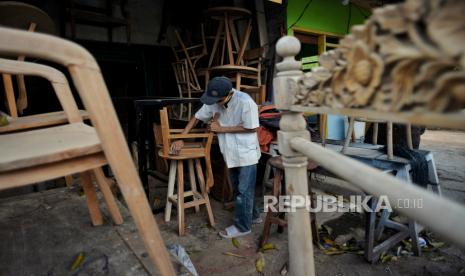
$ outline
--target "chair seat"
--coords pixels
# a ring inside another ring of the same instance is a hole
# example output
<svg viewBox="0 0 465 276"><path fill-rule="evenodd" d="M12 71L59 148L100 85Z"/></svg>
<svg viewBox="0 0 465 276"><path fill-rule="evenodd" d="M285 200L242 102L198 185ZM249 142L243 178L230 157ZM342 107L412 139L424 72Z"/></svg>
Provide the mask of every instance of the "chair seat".
<svg viewBox="0 0 465 276"><path fill-rule="evenodd" d="M0 172L4 172L36 166L69 159L85 155L101 152L102 150L100 141L94 128L83 123L77 123L67 125L18 133L0 135Z"/></svg>
<svg viewBox="0 0 465 276"><path fill-rule="evenodd" d="M176 160L184 160L200 158L205 158L205 149L203 148L183 148L178 155L165 155L164 156L162 148L159 152L159 156L165 159Z"/></svg>
<svg viewBox="0 0 465 276"><path fill-rule="evenodd" d="M40 128L68 123L67 117L63 110L58 112L54 112L42 114L27 116L19 117L14 119L7 125L0 127L0 134L4 133L8 133L18 131L22 131L36 128ZM89 118L87 111L80 110L80 114L84 120Z"/></svg>

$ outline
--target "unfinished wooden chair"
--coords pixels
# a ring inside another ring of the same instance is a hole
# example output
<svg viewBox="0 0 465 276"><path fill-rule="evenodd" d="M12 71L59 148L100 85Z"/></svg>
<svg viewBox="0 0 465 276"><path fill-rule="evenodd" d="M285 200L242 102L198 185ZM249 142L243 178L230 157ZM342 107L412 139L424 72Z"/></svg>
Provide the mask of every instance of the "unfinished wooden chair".
<svg viewBox="0 0 465 276"><path fill-rule="evenodd" d="M203 23L200 26L200 42L196 44L191 42L189 45L182 37L178 30L174 29L174 34L176 38L176 43L169 40L174 55L177 62L186 61L188 69L188 74L192 80L191 84L193 89L201 90L201 87L198 81L194 82L194 78L200 77L200 75L205 75L204 69L199 68L199 61L207 56L207 46L205 38L204 27Z"/></svg>
<svg viewBox="0 0 465 276"><path fill-rule="evenodd" d="M173 71L175 75L176 80L180 98L184 98L199 97L204 91L200 89L200 85L196 75L191 72L189 68L188 60L181 60L173 63L172 64ZM185 104L181 104L177 107L178 110L175 114L177 119L184 120L190 120L193 111L192 108L192 103L187 103L187 112L184 111Z"/></svg>
<svg viewBox="0 0 465 276"><path fill-rule="evenodd" d="M150 257L157 267L161 275L174 275L175 273L149 205L136 170L101 73L99 67L94 59L85 49L74 43L49 35L32 33L6 28L0 28L0 54L24 55L60 63L68 69L92 123L93 127L84 124L78 112L73 98L64 96L60 101L70 123L66 125L2 135L0 137L0 188L5 189L23 186L80 172L89 177L88 171L108 164L115 176L125 201L143 240Z"/></svg>
<svg viewBox="0 0 465 276"><path fill-rule="evenodd" d="M0 73L11 75L22 75L41 76L49 80L61 104L64 105L68 104L73 116L70 121L82 121L82 115L84 111L76 112L77 108L74 102L66 100L73 97L72 93L66 78L61 72L53 68L35 63L23 62L5 59L0 59ZM88 174L94 175L96 182L102 193L110 214L115 224L122 224L123 220L115 201L107 180L101 168L97 168L82 174L81 183L86 195L87 202L93 226L101 225L103 222L92 182ZM54 112L52 113L14 118L5 126L0 126L0 134L25 131L35 128L43 128L49 126L61 125L66 123L70 123L64 112ZM68 175L66 181L69 187L70 182Z"/></svg>
<svg viewBox="0 0 465 276"><path fill-rule="evenodd" d="M50 16L36 6L16 1L2 1L0 4L0 25L20 29L27 30L31 32L37 31L43 33L47 33L51 34L55 33L55 26L54 22ZM15 118L22 114L24 109L28 107L27 93L25 85L24 76L20 75L16 75L18 90L18 96L17 99L12 89L5 89L5 94L6 106L11 117ZM2 76L5 88L12 87L12 76L7 74L2 74ZM25 56L21 55L16 58L20 61L25 61Z"/></svg>
<svg viewBox="0 0 465 276"><path fill-rule="evenodd" d="M200 205L205 205L207 210L210 225L215 226L214 218L209 199L208 192L209 188L213 186L213 176L211 167L210 154L211 145L213 138L213 133L197 133L181 134L182 129L170 129L169 125L167 108L163 108L160 112L160 120L162 135L162 149L158 152L159 156L170 161L167 199L165 211L165 221L170 221L172 204L176 204L178 213L178 231L180 236L184 236L185 230L184 224L185 218L185 209L194 207L197 213ZM170 153L170 148L172 140L187 139L193 139L196 138L205 138L206 142L187 142L178 155L174 155ZM191 191L184 191L184 161L187 161L189 173L189 179ZM201 163L201 159L205 159L206 174L205 179ZM174 183L177 178L177 194L174 194ZM197 190L195 174L199 183L200 193ZM192 201L184 202L187 197L192 197ZM157 128L154 128L155 133ZM195 171L194 168L194 161L195 163Z"/></svg>

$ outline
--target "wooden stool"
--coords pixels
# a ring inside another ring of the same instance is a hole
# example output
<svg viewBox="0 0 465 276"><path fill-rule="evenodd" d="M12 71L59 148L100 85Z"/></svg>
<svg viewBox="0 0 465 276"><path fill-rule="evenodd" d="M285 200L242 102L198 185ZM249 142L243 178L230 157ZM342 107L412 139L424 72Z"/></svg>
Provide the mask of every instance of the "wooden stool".
<svg viewBox="0 0 465 276"><path fill-rule="evenodd" d="M183 236L185 232L184 221L184 209L194 207L197 213L200 205L205 204L207 209L210 224L214 227L214 219L208 196L208 189L213 186L213 175L211 167L210 155L210 151L213 138L213 133L196 133L180 134L182 129L170 129L167 108L163 108L160 112L160 126L154 125L154 137L160 136L157 132L161 130L162 145L158 155L164 159L170 161L167 200L165 211L165 219L166 223L170 220L172 203L176 204L178 211L179 235ZM171 143L178 139L198 139L203 138L205 142L185 142L184 146L177 155L173 155L170 151ZM189 175L191 187L191 191L184 192L184 161L188 162ZM200 159L205 159L206 178L204 178ZM195 173L197 171L197 178L199 182L201 193L198 193L196 188ZM174 194L174 184L176 178L177 180L177 194ZM185 197L193 197L193 201L185 202ZM191 132L200 131L204 131L197 129L192 129ZM196 171L194 171L194 160L195 162Z"/></svg>
<svg viewBox="0 0 465 276"><path fill-rule="evenodd" d="M183 236L185 232L185 209L195 207L195 212L199 212L199 206L205 203L210 223L213 227L215 224L213 214L209 200L208 193L206 192L205 181L200 160L199 158L194 159L181 156L170 156L170 164L167 199L165 211L165 220L166 222L170 221L172 204L176 204L178 212L179 235ZM184 189L184 166L183 161L187 160L189 173L189 179L191 190L186 192ZM194 166L194 160L195 162L195 168L201 192L199 193L196 186ZM177 181L177 194L174 194L174 186L175 178ZM187 197L192 197L192 201L184 202Z"/></svg>
<svg viewBox="0 0 465 276"><path fill-rule="evenodd" d="M264 225L262 236L260 242L260 246L263 246L268 240L272 224L278 224L278 233L283 233L283 227L287 227L287 222L285 219L285 213L281 212L273 212L271 206L268 206L268 209ZM276 157L271 157L268 161L271 167L275 169L275 175L273 179L272 196L279 198L279 196L286 194L285 183L282 179L284 174L284 168L281 156L274 156ZM316 222L316 218L315 213L310 212L311 220L311 224L312 230L313 242L317 244L319 240L318 232L318 228ZM316 163L309 160L308 163L307 169L310 173L317 167ZM315 208L315 204L313 194L311 190L311 186L309 186L309 193L311 196L311 206Z"/></svg>

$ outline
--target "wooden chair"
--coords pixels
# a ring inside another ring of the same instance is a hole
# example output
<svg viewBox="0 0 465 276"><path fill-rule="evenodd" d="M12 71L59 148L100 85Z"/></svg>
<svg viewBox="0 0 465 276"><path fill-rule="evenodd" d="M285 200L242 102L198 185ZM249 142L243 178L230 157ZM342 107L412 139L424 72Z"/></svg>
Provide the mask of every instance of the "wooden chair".
<svg viewBox="0 0 465 276"><path fill-rule="evenodd" d="M165 211L165 221L170 221L172 203L176 204L178 212L179 235L183 236L185 232L184 226L185 216L185 209L195 207L195 211L199 212L199 206L205 204L208 213L209 221L212 226L215 224L213 214L209 200L208 192L209 188L213 186L213 176L210 159L210 151L213 138L213 133L198 133L180 134L183 129L170 129L169 125L167 108L163 108L160 112L160 119L163 145L158 154L163 158L170 161L167 201ZM186 139L192 139L195 138L205 138L207 142L187 142L178 155L174 155L170 154L170 145L173 140ZM184 192L184 161L188 161L189 179L192 191ZM206 176L206 182L200 160L205 158ZM201 192L197 192L195 177L196 172ZM177 180L177 194L174 194L174 184L176 178ZM186 197L191 197L194 199L187 203L184 201ZM195 163L195 172L194 169L194 161Z"/></svg>
<svg viewBox="0 0 465 276"><path fill-rule="evenodd" d="M42 129L10 134L0 135L0 188L5 189L23 186L76 173L82 173L86 183L89 178L89 171L108 164L115 176L129 210L140 233L149 254L162 275L175 275L174 270L155 221L130 154L100 70L94 58L83 48L74 43L48 35L32 33L5 28L0 28L0 54L24 55L56 62L64 66L68 69L93 126L84 125L73 98L64 96L60 101L70 124Z"/></svg>
<svg viewBox="0 0 465 276"><path fill-rule="evenodd" d="M200 85L196 75L192 73L189 69L188 60L182 60L172 63L173 72L174 71L180 98L183 98L199 97L203 90L200 89ZM181 104L178 106L179 110L175 115L176 118L182 120L190 120L193 111L192 108L192 103L187 103L187 115L183 117L184 111L184 104Z"/></svg>
<svg viewBox="0 0 465 276"><path fill-rule="evenodd" d="M0 25L20 29L27 30L31 32L37 32L53 34L55 31L55 25L51 17L42 10L32 5L15 1L2 1L0 4ZM5 94L6 106L10 116L14 118L18 117L18 114L23 114L24 109L26 109L28 105L27 93L25 85L24 76L20 75L16 75L16 79L18 88L18 95L17 100L13 90L13 83L11 75L3 74L2 76L5 89ZM22 55L17 57L17 60L24 61L26 56Z"/></svg>
<svg viewBox="0 0 465 276"><path fill-rule="evenodd" d="M259 48L251 49L244 52L243 60L246 67L256 68L256 71L247 71L239 73L239 79L240 83L239 85L239 89L249 94L255 101L259 105L263 104L266 100L266 86L262 84L261 77L262 69L262 65L263 55L265 51L264 46Z"/></svg>
<svg viewBox="0 0 465 276"><path fill-rule="evenodd" d="M260 48L252 49L245 51L242 60L245 65L227 65L214 67L210 70L212 74L220 74L229 77L235 84L235 88L249 94L259 106L266 101L266 86L262 85L261 78L262 66L261 66L264 49L263 47Z"/></svg>
<svg viewBox="0 0 465 276"><path fill-rule="evenodd" d="M72 97L72 93L68 84L66 77L59 71L50 67L33 63L10 60L0 58L0 72L5 74L14 75L20 74L23 75L32 75L45 77L50 81L58 98L63 105L68 103L72 105L72 102L67 101L67 98ZM68 123L68 119L64 112L55 112L51 113L21 117L11 120L7 126L0 127L0 134L24 131L35 128L59 125ZM119 211L114 197L110 189L108 182L101 168L97 168L89 172L95 177L97 183L101 190L111 216L115 224L122 224L123 220ZM94 226L101 225L103 222L93 186L90 178L85 174L80 180L86 196L92 223ZM71 185L70 177L65 177L68 187ZM70 108L74 110L78 107L72 106ZM82 110L79 115L86 113ZM72 120L79 120L79 118L72 118Z"/></svg>
<svg viewBox="0 0 465 276"><path fill-rule="evenodd" d="M171 47L177 62L181 62L186 61L188 70L187 74L190 80L191 88L195 90L201 90L201 86L197 78L201 76L205 76L205 69L199 68L199 61L207 56L207 48L204 30L204 26L202 23L200 27L201 41L196 44L192 43L189 46L183 39L180 34L178 30L175 29L174 32L176 39L176 44L169 39ZM205 85L207 81L206 79Z"/></svg>

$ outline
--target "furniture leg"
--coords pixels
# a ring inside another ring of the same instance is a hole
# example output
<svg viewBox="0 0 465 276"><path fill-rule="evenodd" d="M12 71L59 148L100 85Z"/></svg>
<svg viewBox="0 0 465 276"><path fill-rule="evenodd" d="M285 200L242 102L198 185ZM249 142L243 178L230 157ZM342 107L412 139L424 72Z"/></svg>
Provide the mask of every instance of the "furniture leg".
<svg viewBox="0 0 465 276"><path fill-rule="evenodd" d="M372 139L373 139L372 141L373 145L377 145L378 131L378 125L380 125L376 122L374 122L373 125L373 135Z"/></svg>
<svg viewBox="0 0 465 276"><path fill-rule="evenodd" d="M412 243L412 250L415 256L420 256L421 254L421 248L419 243L418 226L415 220L411 219L408 220L409 228L409 235L412 240L411 245Z"/></svg>
<svg viewBox="0 0 465 276"><path fill-rule="evenodd" d="M241 75L238 71L237 73L235 73L236 89L239 90L240 90L241 82Z"/></svg>
<svg viewBox="0 0 465 276"><path fill-rule="evenodd" d="M408 148L411 150L413 149L412 134L411 124L406 124L406 136Z"/></svg>
<svg viewBox="0 0 465 276"><path fill-rule="evenodd" d="M319 244L319 238L317 222L316 215L314 211L311 211L310 213L312 233L313 242L316 244ZM312 185L311 175L310 173L308 182L309 184L309 192L311 208L313 209L316 207L315 196L313 192L311 187Z"/></svg>
<svg viewBox="0 0 465 276"><path fill-rule="evenodd" d="M266 192L266 186L270 176L271 172L271 166L269 162L269 160L266 164L263 178L262 183L262 196L265 196Z"/></svg>
<svg viewBox="0 0 465 276"><path fill-rule="evenodd" d="M393 125L392 121L388 121L387 124L387 156L388 160L392 160L393 158Z"/></svg>
<svg viewBox="0 0 465 276"><path fill-rule="evenodd" d="M91 175L90 171L86 171L81 173L81 184L85 193L88 207L92 223L95 226L99 226L103 224L103 221L101 212L99 208L98 202L95 190L91 180Z"/></svg>
<svg viewBox="0 0 465 276"><path fill-rule="evenodd" d="M214 217L209 199L208 193L206 189L206 186L202 169L199 158L198 160L197 158L195 161L196 171L197 169L197 175L201 192L205 200L206 204L207 211L209 219L210 225L214 227L215 225Z"/></svg>
<svg viewBox="0 0 465 276"><path fill-rule="evenodd" d="M184 236L185 232L184 217L184 187L183 166L183 162L184 161L180 160L177 163L177 199L178 221L178 228L179 236Z"/></svg>
<svg viewBox="0 0 465 276"><path fill-rule="evenodd" d="M365 239L365 258L370 262L374 262L374 251L373 253L374 245L374 237L376 217L376 213L374 212L370 212L366 214ZM377 198L371 198L368 205L369 205L372 210L374 210L377 202Z"/></svg>
<svg viewBox="0 0 465 276"><path fill-rule="evenodd" d="M233 65L234 63L233 49L232 48L231 38L229 26L229 17L226 13L224 18L225 28L225 37L227 46L228 58L228 64L229 64Z"/></svg>
<svg viewBox="0 0 465 276"><path fill-rule="evenodd" d="M192 192L197 192L197 187L195 177L194 167L194 163L192 159L189 159L188 162L189 178L191 189ZM196 213L199 212L199 205L196 205L195 207L195 211ZM193 201L197 203L198 200L197 199L194 193L193 197Z"/></svg>
<svg viewBox="0 0 465 276"><path fill-rule="evenodd" d="M219 24L215 38L214 43L212 47L211 53L208 64L208 68L212 67L213 60L215 56L217 50L220 37L221 34L224 26L224 22L220 20Z"/></svg>
<svg viewBox="0 0 465 276"><path fill-rule="evenodd" d="M98 185L103 195L103 197L109 212L113 220L116 225L119 225L123 223L123 219L120 212L115 200L115 198L110 188L108 181L103 172L101 166L100 168L94 169L93 168L93 172L95 176L97 185Z"/></svg>
<svg viewBox="0 0 465 276"><path fill-rule="evenodd" d="M342 149L342 153L345 154L348 147L349 147L352 136L352 132L354 131L354 123L355 119L353 117L349 117L349 124L347 133L345 139L344 145Z"/></svg>
<svg viewBox="0 0 465 276"><path fill-rule="evenodd" d="M320 117L320 135L322 146L325 147L326 145L326 141L327 123L327 114L321 114Z"/></svg>
<svg viewBox="0 0 465 276"><path fill-rule="evenodd" d="M2 74L3 81L4 85L5 95L8 111L11 117L16 118L18 117L17 109L14 92L13 87L12 76L9 74Z"/></svg>
<svg viewBox="0 0 465 276"><path fill-rule="evenodd" d="M168 187L166 203L165 212L165 222L169 222L170 220L171 215L172 203L170 199L174 194L174 188L176 175L177 161L175 160L171 160L170 163L169 176L168 183Z"/></svg>
<svg viewBox="0 0 465 276"><path fill-rule="evenodd" d="M426 158L428 163L428 179L430 183L432 190L440 196L442 196L442 193L438 177L436 167L432 153L429 153Z"/></svg>
<svg viewBox="0 0 465 276"><path fill-rule="evenodd" d="M65 182L68 189L71 189L73 184L73 179L72 175L69 175L65 176Z"/></svg>

